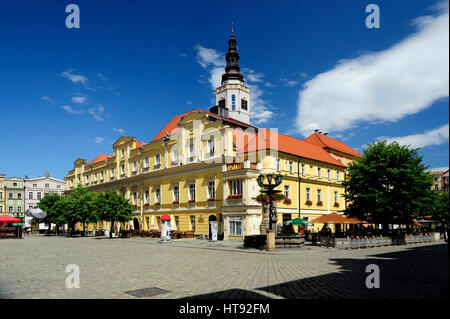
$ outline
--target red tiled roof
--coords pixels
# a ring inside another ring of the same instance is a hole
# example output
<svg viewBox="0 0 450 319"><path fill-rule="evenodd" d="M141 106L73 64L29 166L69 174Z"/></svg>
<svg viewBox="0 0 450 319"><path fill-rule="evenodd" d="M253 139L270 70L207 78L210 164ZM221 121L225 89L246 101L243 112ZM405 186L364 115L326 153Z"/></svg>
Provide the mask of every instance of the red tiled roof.
<svg viewBox="0 0 450 319"><path fill-rule="evenodd" d="M143 146L144 145L149 144L141 141L136 141L136 145L135 148L139 148Z"/></svg>
<svg viewBox="0 0 450 319"><path fill-rule="evenodd" d="M336 150L349 155L360 157L362 157L362 155L351 147L340 141L332 138L328 136L317 133L313 133L303 141L317 145L321 147L328 147L328 148Z"/></svg>
<svg viewBox="0 0 450 319"><path fill-rule="evenodd" d="M239 142L237 146L238 152L249 152L266 149L274 149L278 151L331 164L343 167L347 167L345 165L335 159L325 151L322 147L297 139L293 137L278 133L270 130L260 129L256 135L251 139L239 130L233 130L233 141L236 142L235 133L240 134L244 134L244 143ZM246 137L250 141L246 144L245 142ZM271 145L271 139L273 143Z"/></svg>
<svg viewBox="0 0 450 319"><path fill-rule="evenodd" d="M160 139L164 137L166 131L171 135L175 133L178 128L177 124L179 123L180 119L195 111L191 111L178 115L171 119L167 125L153 138L152 142Z"/></svg>
<svg viewBox="0 0 450 319"><path fill-rule="evenodd" d="M210 112L201 109L197 109L175 116L153 139L152 142L155 141L164 137L166 131L171 135L175 133L178 128L177 124L178 124L181 119L194 112L197 113L202 113L210 115L235 124L246 127L254 127L252 126L247 124L230 118L226 118Z"/></svg>
<svg viewBox="0 0 450 319"><path fill-rule="evenodd" d="M103 154L101 154L98 156L90 162L87 164L90 165L94 164L105 161L110 158L114 156Z"/></svg>

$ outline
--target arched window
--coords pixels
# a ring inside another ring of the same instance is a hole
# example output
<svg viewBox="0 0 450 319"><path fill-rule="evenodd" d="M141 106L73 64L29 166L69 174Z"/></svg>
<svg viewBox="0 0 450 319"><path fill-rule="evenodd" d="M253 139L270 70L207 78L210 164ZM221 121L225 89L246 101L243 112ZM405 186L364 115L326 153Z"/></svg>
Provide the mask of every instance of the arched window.
<svg viewBox="0 0 450 319"><path fill-rule="evenodd" d="M232 95L232 110L235 110L236 102L235 95Z"/></svg>

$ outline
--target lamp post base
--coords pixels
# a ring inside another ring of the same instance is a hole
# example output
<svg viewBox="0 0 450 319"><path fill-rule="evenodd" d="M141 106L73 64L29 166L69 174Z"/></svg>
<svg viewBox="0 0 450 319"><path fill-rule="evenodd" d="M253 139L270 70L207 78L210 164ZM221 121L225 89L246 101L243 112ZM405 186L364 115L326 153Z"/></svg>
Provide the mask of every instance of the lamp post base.
<svg viewBox="0 0 450 319"><path fill-rule="evenodd" d="M267 229L266 232L266 249L267 251L271 251L275 250L275 232L276 231Z"/></svg>

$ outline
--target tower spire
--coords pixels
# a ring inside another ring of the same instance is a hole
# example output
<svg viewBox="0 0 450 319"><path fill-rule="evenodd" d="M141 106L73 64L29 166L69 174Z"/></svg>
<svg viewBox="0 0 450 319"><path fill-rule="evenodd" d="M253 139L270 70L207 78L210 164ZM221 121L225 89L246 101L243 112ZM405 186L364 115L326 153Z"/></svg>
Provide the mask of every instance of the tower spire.
<svg viewBox="0 0 450 319"><path fill-rule="evenodd" d="M239 55L237 51L236 40L234 36L234 22L232 22L232 26L230 38L228 41L228 51L225 58L226 60L226 65L225 72L222 76L222 85L225 81L233 79L238 80L244 82L243 78L243 74L240 73L239 62Z"/></svg>

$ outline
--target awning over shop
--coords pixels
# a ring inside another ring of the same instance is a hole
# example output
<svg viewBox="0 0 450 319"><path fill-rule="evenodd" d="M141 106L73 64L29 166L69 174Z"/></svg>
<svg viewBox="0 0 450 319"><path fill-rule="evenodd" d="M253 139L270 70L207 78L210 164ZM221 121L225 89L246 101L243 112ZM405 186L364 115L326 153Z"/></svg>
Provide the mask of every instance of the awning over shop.
<svg viewBox="0 0 450 319"><path fill-rule="evenodd" d="M323 215L317 218L312 221L313 223L332 224L360 224L367 223L356 218L350 218L346 216L337 214L336 212L332 212L332 213L325 215Z"/></svg>
<svg viewBox="0 0 450 319"><path fill-rule="evenodd" d="M4 215L0 215L0 223L15 223L22 222L21 220L13 217L6 214L2 214Z"/></svg>

